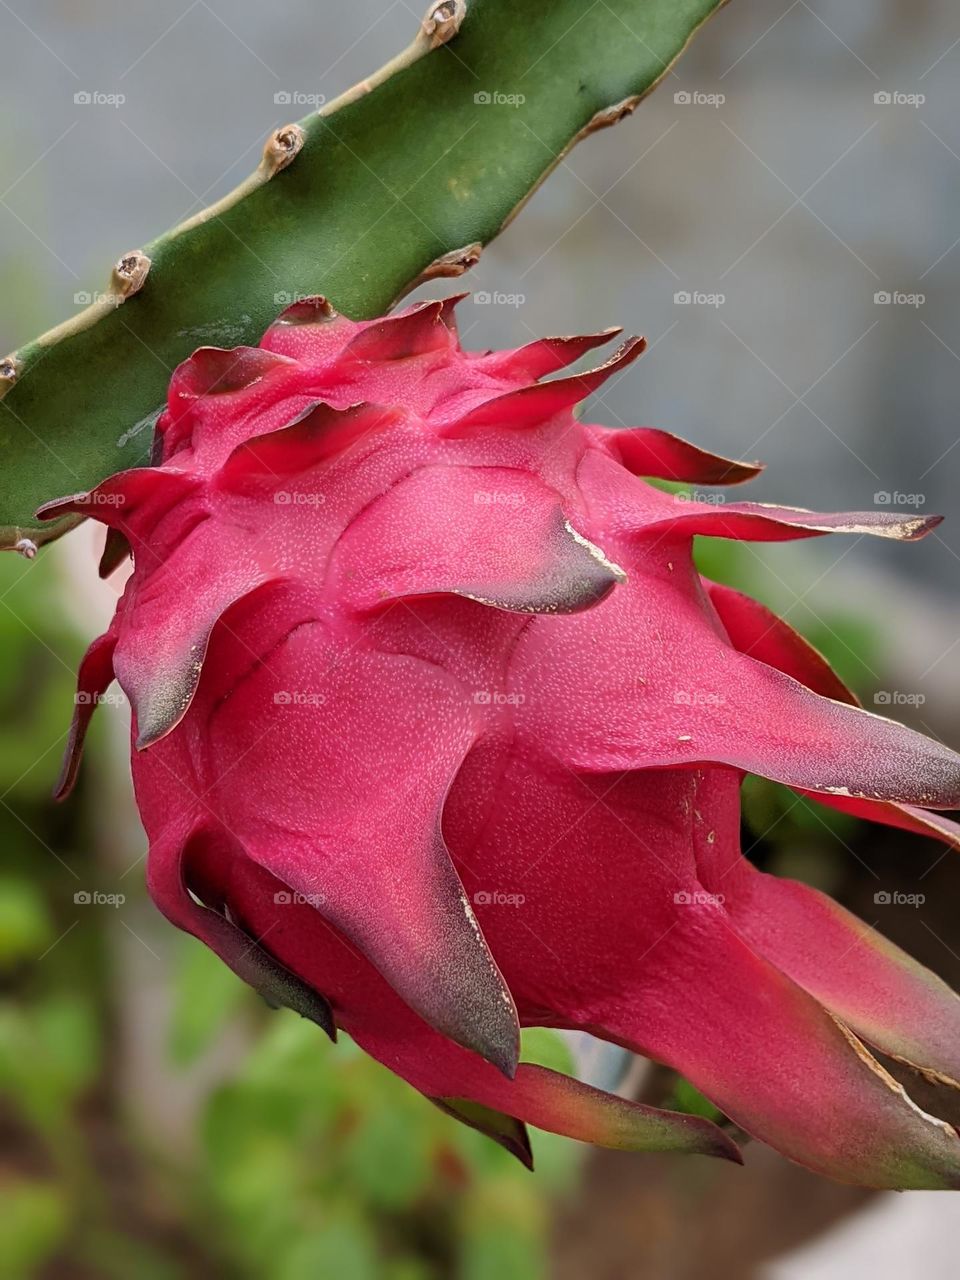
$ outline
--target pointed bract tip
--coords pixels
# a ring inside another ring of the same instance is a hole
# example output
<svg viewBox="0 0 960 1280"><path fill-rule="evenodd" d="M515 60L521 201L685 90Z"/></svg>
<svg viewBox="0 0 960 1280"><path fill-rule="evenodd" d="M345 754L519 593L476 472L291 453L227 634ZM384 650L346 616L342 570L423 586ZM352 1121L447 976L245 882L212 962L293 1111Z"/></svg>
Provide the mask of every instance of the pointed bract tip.
<svg viewBox="0 0 960 1280"><path fill-rule="evenodd" d="M34 514L36 519L43 521L50 521L75 511L90 503L91 491L85 491L49 501L37 508Z"/></svg>
<svg viewBox="0 0 960 1280"><path fill-rule="evenodd" d="M199 348L175 370L170 387L171 401L192 401L216 395L228 395L257 385L270 375L282 369L291 370L296 368L296 363L289 358L260 347L241 346L231 349L208 346Z"/></svg>
<svg viewBox="0 0 960 1280"><path fill-rule="evenodd" d="M519 1064L520 1048L519 1035L514 1043L494 1046L494 1051L488 1059L509 1081L515 1079Z"/></svg>
<svg viewBox="0 0 960 1280"><path fill-rule="evenodd" d="M505 1000L503 1014L490 1011L484 1026L471 1026L465 1030L458 1028L443 1031L463 1047L476 1053L494 1067L510 1082L515 1079L519 1065L521 1048L519 1024L511 1002L508 1008Z"/></svg>
<svg viewBox="0 0 960 1280"><path fill-rule="evenodd" d="M147 686L134 701L137 731L134 748L139 752L146 750L164 738L178 726L189 708L198 682L207 640L204 634L199 643L199 659L190 658L184 666L165 681L158 679L151 685Z"/></svg>
<svg viewBox="0 0 960 1280"><path fill-rule="evenodd" d="M944 522L946 516L939 514L933 514L918 523L917 531L913 536L918 539L924 537Z"/></svg>
<svg viewBox="0 0 960 1280"><path fill-rule="evenodd" d="M98 567L98 576L102 579L108 578L118 569L125 559L132 558L133 553L130 543L124 534L115 528L108 528L105 542Z"/></svg>
<svg viewBox="0 0 960 1280"><path fill-rule="evenodd" d="M471 296L470 291L461 291L438 301L440 320L454 331L456 326L455 311L459 304Z"/></svg>
<svg viewBox="0 0 960 1280"><path fill-rule="evenodd" d="M322 1030L333 1044L337 1043L338 1031L332 1007L324 996L291 974L288 981L286 972L278 965L277 970L279 975L274 993L282 998L282 1006L290 1009L306 1020L311 1022Z"/></svg>
<svg viewBox="0 0 960 1280"><path fill-rule="evenodd" d="M524 1123L515 1117L466 1098L452 1097L437 1097L426 1095L433 1104L444 1113L470 1128L485 1135L509 1152L530 1172L534 1172L534 1157L528 1131Z"/></svg>

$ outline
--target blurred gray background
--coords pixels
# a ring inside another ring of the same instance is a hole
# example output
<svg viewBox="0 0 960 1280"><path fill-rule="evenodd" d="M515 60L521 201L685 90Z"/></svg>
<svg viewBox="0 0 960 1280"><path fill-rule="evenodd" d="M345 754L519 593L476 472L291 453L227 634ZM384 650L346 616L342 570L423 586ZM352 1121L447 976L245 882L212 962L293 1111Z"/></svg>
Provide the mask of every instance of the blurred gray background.
<svg viewBox="0 0 960 1280"><path fill-rule="evenodd" d="M960 79L960 16L947 0L866 0L769 4L732 0L631 122L578 148L472 275L474 289L524 295L523 305L467 306L464 331L476 345L522 342L533 332L621 323L648 336L653 349L636 371L603 396L608 413L629 422L656 423L737 455L762 455L771 466L755 493L799 503L871 507L876 492L922 494L924 510L950 510L958 467L956 390L960 382L960 317L955 306L960 275ZM266 132L291 112L273 101L280 91L334 96L408 41L421 7L406 0L356 0L348 6L318 6L305 0L166 0L21 0L4 4L0 99L9 125L0 144L0 279L30 277L30 307L0 308L0 346L7 350L72 310L76 292L100 288L112 260L228 190L255 165ZM880 547L888 565L946 586L956 580L960 532L947 526L923 551ZM125 95L122 105L75 105L74 94ZM879 292L925 296L922 305L874 303ZM674 303L682 291L725 297L722 305ZM877 93L925 96L923 104L874 102Z"/></svg>
<svg viewBox="0 0 960 1280"><path fill-rule="evenodd" d="M523 296L521 305L467 303L461 310L464 337L475 346L521 343L535 333L621 325L647 335L652 347L639 366L604 392L598 420L663 426L733 455L766 459L770 468L750 496L824 508L871 508L878 494L900 495L919 510L957 515L960 243L960 16L949 0L734 1L706 27L675 70L629 122L589 140L569 157L468 280L474 290ZM224 193L255 166L266 132L305 110L276 105L280 92L334 96L406 44L421 13L414 0L355 0L349 6L258 0L1 0L0 101L8 126L0 140L0 287L18 303L0 307L0 349L7 351L72 311L75 295L102 288L112 260ZM778 549L773 603L784 609L816 584L819 599L884 601L903 617L926 605L918 590L951 604L960 570L960 522L953 518L918 548L868 540ZM910 629L917 682L957 636L953 616L933 607L921 638ZM75 94L123 95L122 105L76 105ZM911 299L877 304L878 293ZM678 304L682 293L713 299Z"/></svg>

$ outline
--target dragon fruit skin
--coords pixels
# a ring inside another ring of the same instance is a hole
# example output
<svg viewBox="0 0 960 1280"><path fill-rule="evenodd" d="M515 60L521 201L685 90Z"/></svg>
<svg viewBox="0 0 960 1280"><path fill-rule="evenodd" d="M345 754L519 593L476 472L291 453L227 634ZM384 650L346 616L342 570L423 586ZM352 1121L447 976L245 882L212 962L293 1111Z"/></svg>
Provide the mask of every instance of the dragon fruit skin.
<svg viewBox="0 0 960 1280"><path fill-rule="evenodd" d="M70 790L96 698L116 676L134 708L134 786L149 839L148 886L160 909L271 999L350 1036L424 1094L530 1162L525 1122L606 1146L740 1156L729 1135L709 1121L630 1103L517 1059L521 1024L584 1029L677 1068L741 1127L803 1165L840 1180L878 1187L960 1187L960 1139L952 1126L921 1111L868 1051L868 1044L952 1088L960 1078L960 1002L939 979L817 891L757 872L739 853L739 785L745 771L777 780L829 806L960 845L960 827L930 811L960 807L960 756L859 706L816 652L757 602L700 578L691 559L695 534L772 541L837 532L917 539L936 522L884 513L825 515L768 505L687 501L645 483L641 476L708 484L745 482L758 472L650 428L616 431L577 422L573 406L643 351L635 338L595 372L540 381L614 335L542 340L518 351L468 355L459 348L450 299L358 324L313 298L288 309L256 349L200 350L174 374L154 464L44 508L42 514L91 513L128 538L136 562L110 630L88 650L60 793Z"/></svg>

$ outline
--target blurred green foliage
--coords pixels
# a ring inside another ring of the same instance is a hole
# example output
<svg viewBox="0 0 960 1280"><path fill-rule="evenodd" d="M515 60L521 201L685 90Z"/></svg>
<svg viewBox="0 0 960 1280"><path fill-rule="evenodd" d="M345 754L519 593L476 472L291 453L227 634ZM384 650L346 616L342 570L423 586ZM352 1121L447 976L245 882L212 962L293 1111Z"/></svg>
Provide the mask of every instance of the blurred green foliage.
<svg viewBox="0 0 960 1280"><path fill-rule="evenodd" d="M541 1133L535 1136L539 1178L530 1179L509 1155L478 1134L454 1123L344 1038L336 1049L320 1039L311 1025L286 1014L275 1016L246 1054L236 1074L213 1093L202 1121L203 1154L198 1169L198 1192L228 1227L232 1260L282 1280L342 1274L366 1280L401 1280L445 1276L517 1278L543 1274L547 1194L568 1185L577 1156L571 1144Z"/></svg>
<svg viewBox="0 0 960 1280"><path fill-rule="evenodd" d="M189 1143L163 1142L156 1123L138 1113L118 1063L129 1013L105 914L77 919L72 896L80 884L99 883L94 862L99 726L78 795L60 809L48 800L70 714L74 671L83 643L65 624L50 556L33 563L0 556L0 705L6 729L0 738L0 834L6 855L0 881L0 1110L5 1152L0 1168L5 1224L0 1239L0 1276L64 1280L186 1280L206 1275L271 1280L447 1280L534 1280L545 1275L551 1203L574 1185L581 1147L535 1132L536 1178L481 1135L458 1125L343 1038L336 1048L292 1013L272 1013L211 954L190 938L170 936L160 986L173 997L163 1016L165 1054L155 1077L172 1085L157 1109L186 1108ZM825 853L853 824L757 778L745 786L745 825L766 858L815 881ZM877 657L872 638L856 618L819 618L798 608L789 617L861 693L870 688ZM697 551L704 571L784 610L777 583L753 548L704 540ZM524 1058L572 1071L566 1046L553 1032L526 1033ZM708 1101L680 1080L670 1104L702 1114L716 1114Z"/></svg>

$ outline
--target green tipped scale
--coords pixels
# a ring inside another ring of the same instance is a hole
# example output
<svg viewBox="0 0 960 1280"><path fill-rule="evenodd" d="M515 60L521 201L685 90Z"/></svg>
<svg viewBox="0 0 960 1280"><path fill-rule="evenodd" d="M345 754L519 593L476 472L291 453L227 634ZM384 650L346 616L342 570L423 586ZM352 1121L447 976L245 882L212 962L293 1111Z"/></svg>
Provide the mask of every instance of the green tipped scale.
<svg viewBox="0 0 960 1280"><path fill-rule="evenodd" d="M447 0L431 7L411 46L373 76L307 119L274 132L255 174L223 200L115 264L107 294L86 310L0 361L0 545L28 554L75 523L77 516L41 528L34 511L55 496L87 490L111 473L148 462L154 422L163 405L170 372L199 345L254 343L286 302L323 292L340 311L359 318L380 314L409 289L429 278L460 275L468 269L577 140L628 115L664 76L696 30L725 0L605 0L593 9L576 0ZM514 95L517 105L497 105L494 94Z"/></svg>

